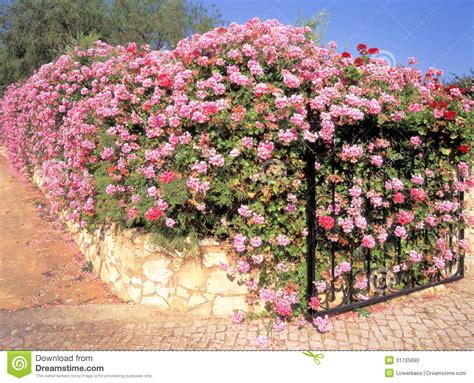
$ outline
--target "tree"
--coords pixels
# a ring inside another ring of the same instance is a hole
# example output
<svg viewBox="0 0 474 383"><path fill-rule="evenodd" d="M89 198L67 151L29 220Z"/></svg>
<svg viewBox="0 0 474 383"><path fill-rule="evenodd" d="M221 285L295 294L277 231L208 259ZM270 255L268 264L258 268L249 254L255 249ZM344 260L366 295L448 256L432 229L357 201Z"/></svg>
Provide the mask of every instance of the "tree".
<svg viewBox="0 0 474 383"><path fill-rule="evenodd" d="M297 16L295 23L296 26L301 27L311 27L311 32L307 37L313 40L318 44L322 42L324 36L325 30L328 24L329 16L330 16L329 12L325 10L320 11L319 14L311 16L310 18L303 18L299 10Z"/></svg>
<svg viewBox="0 0 474 383"><path fill-rule="evenodd" d="M469 74L465 74L459 75L453 73L453 80L449 81L446 85L454 85L465 90L466 94L470 96L471 98L473 97L474 81L474 71L471 67Z"/></svg>
<svg viewBox="0 0 474 383"><path fill-rule="evenodd" d="M3 59L0 68L1 83L2 87L18 79L27 77L39 66L54 59L82 33L88 33L99 32L107 39L107 34L103 27L107 17L107 10L105 4L102 0L20 0L6 5L2 12L0 19L1 42L0 55Z"/></svg>
<svg viewBox="0 0 474 383"><path fill-rule="evenodd" d="M203 33L222 23L221 15L214 5L209 9L204 6L201 1L165 0L113 0L111 4L111 26L112 30L111 43L124 45L131 41L135 42L139 45L146 43L150 45L155 49L170 48L175 46L179 40L192 33Z"/></svg>
<svg viewBox="0 0 474 383"><path fill-rule="evenodd" d="M52 61L77 41L89 36L98 36L105 42L125 45L133 40L139 44L146 43L157 49L173 47L181 39L194 32L202 33L223 22L217 8L204 6L200 0L21 0L4 3L0 16L0 93L12 82L28 77L41 65Z"/></svg>

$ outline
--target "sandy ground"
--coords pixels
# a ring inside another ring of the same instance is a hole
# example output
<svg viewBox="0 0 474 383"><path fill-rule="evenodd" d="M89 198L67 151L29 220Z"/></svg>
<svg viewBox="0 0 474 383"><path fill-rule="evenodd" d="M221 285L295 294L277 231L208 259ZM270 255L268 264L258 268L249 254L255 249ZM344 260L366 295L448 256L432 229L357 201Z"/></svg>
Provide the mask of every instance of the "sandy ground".
<svg viewBox="0 0 474 383"><path fill-rule="evenodd" d="M116 303L120 302L110 291L109 287L92 274L81 272L84 259L70 235L65 232L62 224L49 214L47 200L40 191L19 176L10 166L5 157L0 155L0 310L15 310L25 308L56 305L79 305L87 303Z"/></svg>

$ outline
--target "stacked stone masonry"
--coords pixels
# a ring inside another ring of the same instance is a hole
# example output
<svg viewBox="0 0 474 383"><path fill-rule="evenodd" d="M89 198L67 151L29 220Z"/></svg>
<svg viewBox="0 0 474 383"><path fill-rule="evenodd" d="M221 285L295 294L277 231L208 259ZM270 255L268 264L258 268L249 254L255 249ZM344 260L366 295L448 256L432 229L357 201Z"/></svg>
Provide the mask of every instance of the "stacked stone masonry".
<svg viewBox="0 0 474 383"><path fill-rule="evenodd" d="M121 230L114 225L100 228L91 233L65 218L65 214L62 214L62 219L88 261L92 263L94 272L107 283L118 297L125 301L131 301L137 304L145 304L157 306L163 309L179 312L191 312L208 316L229 316L235 309L247 312L261 311L262 307L249 306L246 302L247 287L236 280L232 279L220 267L220 263L228 263L229 249L227 245L208 239L199 242L199 255L189 256L183 252L165 250L155 245L150 234L142 234L136 229ZM41 173L36 171L32 181L41 189L43 184Z"/></svg>

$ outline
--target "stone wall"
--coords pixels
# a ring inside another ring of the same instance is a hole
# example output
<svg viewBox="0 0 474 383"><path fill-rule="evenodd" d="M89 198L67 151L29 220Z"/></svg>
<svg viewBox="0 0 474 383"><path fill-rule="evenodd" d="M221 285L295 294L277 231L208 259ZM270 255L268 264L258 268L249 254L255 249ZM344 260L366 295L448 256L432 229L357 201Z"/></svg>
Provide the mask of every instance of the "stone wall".
<svg viewBox="0 0 474 383"><path fill-rule="evenodd" d="M176 311L192 311L200 314L221 316L231 314L234 309L249 311L245 299L247 288L234 280L230 280L226 273L219 268L220 263L228 261L224 246L209 240L200 242L200 255L188 258L185 253L174 252L173 254L166 250L153 245L150 235L139 234L135 229L119 230L114 226L97 230L92 234L78 228L78 224L68 224L70 232L76 233L77 241L81 250L94 266L94 271L106 282L121 299L143 304L149 304Z"/></svg>
<svg viewBox="0 0 474 383"><path fill-rule="evenodd" d="M67 221L63 213L62 218L87 260L92 263L94 272L109 285L116 295L125 301L133 301L134 303L154 305L163 309L181 312L191 312L203 315L226 316L232 314L234 309L250 312L257 310L246 303L246 286L240 284L235 280L231 280L219 266L221 262L227 263L230 246L211 240L204 240L199 243L199 255L192 256L176 251L169 251L154 245L150 234L141 234L137 229L120 230L115 225L98 229L92 233L80 228L78 224ZM41 189L43 184L40 172L35 172L33 182Z"/></svg>

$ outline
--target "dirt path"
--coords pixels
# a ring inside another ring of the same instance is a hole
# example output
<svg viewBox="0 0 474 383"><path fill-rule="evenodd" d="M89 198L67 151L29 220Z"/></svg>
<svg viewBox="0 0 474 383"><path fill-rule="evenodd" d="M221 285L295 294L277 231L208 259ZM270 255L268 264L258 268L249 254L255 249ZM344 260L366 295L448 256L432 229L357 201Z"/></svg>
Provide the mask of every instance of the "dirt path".
<svg viewBox="0 0 474 383"><path fill-rule="evenodd" d="M80 271L84 259L71 237L62 230L62 225L49 215L45 197L29 183L22 180L20 176L13 171L4 157L0 155L0 310L12 310L49 305L76 305L86 303L103 303L120 302L111 293L108 287L94 276Z"/></svg>

